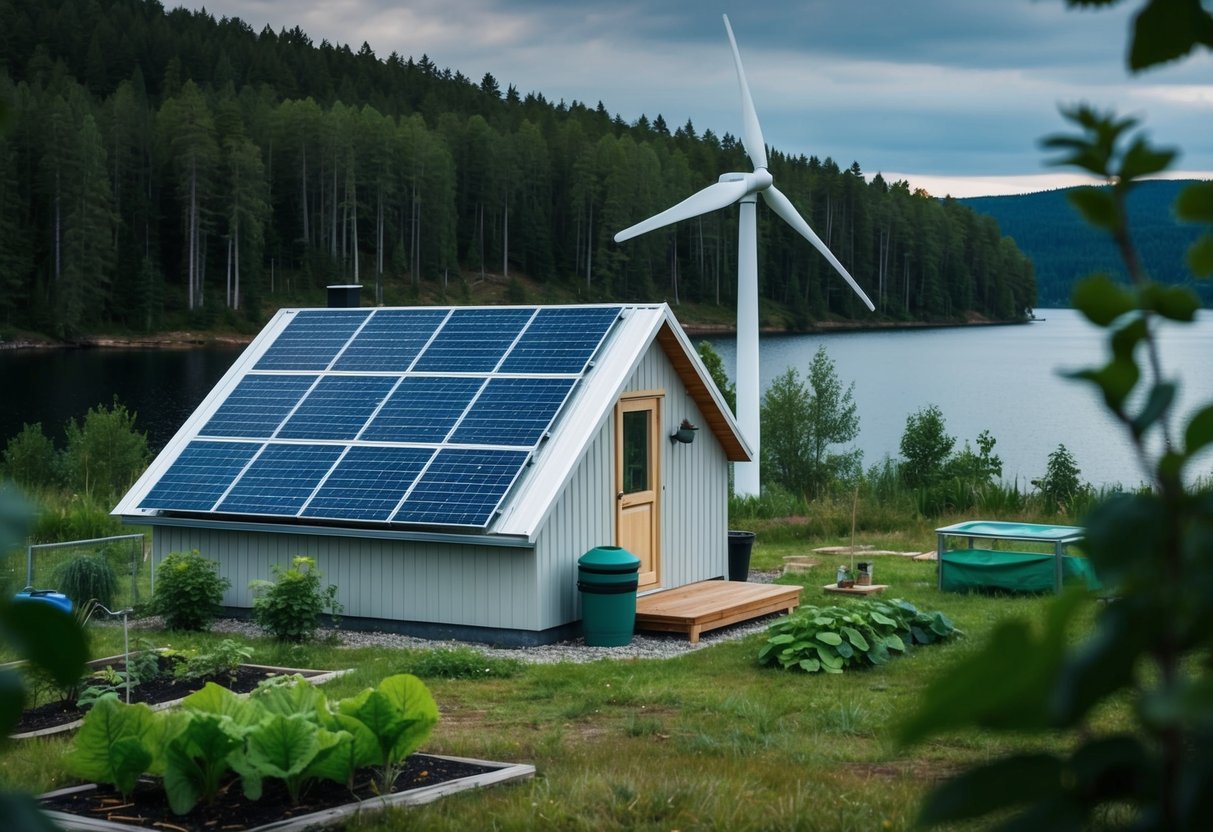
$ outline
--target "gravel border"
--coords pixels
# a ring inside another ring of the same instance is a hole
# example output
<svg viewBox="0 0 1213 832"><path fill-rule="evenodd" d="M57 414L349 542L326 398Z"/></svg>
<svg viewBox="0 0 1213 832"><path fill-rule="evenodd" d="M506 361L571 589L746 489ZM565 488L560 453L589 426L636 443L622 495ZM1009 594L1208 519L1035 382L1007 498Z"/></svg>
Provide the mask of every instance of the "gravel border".
<svg viewBox="0 0 1213 832"><path fill-rule="evenodd" d="M774 620L783 616L779 613L702 633L698 644L691 644L686 634L672 633L636 633L629 645L615 647L589 646L582 638L550 644L510 648L494 647L480 643L451 640L434 640L387 632L317 628L317 641L331 640L343 647L382 647L390 649L439 649L472 648L488 656L512 659L533 664L549 664L562 662L581 663L607 659L619 660L664 659L682 655L720 643L735 641L766 630ZM250 620L225 618L213 621L210 628L212 632L242 636L248 638L264 637L266 633ZM157 615L131 621L131 629L150 629L164 626ZM750 582L771 583L780 573L752 571L749 578Z"/></svg>

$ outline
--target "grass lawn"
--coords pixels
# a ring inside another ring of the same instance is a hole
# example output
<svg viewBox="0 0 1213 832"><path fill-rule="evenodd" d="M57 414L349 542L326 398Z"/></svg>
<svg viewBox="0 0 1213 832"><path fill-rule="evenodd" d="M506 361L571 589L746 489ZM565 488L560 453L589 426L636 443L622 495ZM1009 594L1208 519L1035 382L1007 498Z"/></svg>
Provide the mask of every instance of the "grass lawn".
<svg viewBox="0 0 1213 832"><path fill-rule="evenodd" d="M890 739L897 720L914 709L929 683L975 646L998 620L1011 614L1041 620L1048 598L942 595L935 588L935 563L881 555L874 564L878 581L891 585L885 597L903 597L924 610L944 610L967 635L953 643L919 648L885 666L833 676L792 673L759 667L755 658L764 636L722 643L675 658L511 667L511 674L449 680L421 671L441 708L442 719L424 751L535 764L535 781L458 795L421 808L368 815L347 828L361 830L570 829L866 830L911 828L921 795L941 776L1027 743L1022 737L973 732L941 737L911 750L896 747ZM325 685L330 698L347 696L395 672L417 672L431 651L340 648L322 644L291 648L266 639L252 641L255 662L325 668L355 668L355 672ZM42 792L69 782L59 761L70 740L54 739L10 744L0 759L0 780L7 786ZM804 604L836 604L837 596L825 597L818 587L831 581L839 558L825 557L818 571L801 576ZM93 627L91 652L99 657L122 651L121 629ZM213 643L222 636L152 632L152 638L178 648ZM755 567L772 567L786 554L806 553L759 545L755 550ZM1112 707L1099 718L1115 724L1124 712ZM1050 748L1068 742L1065 736L1051 738Z"/></svg>

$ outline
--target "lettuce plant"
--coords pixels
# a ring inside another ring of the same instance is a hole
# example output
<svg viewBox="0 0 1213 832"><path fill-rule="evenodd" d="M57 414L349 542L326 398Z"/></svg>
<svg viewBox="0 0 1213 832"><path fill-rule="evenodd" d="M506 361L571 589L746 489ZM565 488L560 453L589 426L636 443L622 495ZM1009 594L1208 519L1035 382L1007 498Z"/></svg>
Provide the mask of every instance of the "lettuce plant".
<svg viewBox="0 0 1213 832"><path fill-rule="evenodd" d="M429 735L438 718L437 706L423 683L413 676L401 673L331 707L322 692L299 677L265 687L246 699L212 682L185 699L178 711L154 712L144 704L124 705L112 694L102 698L85 719L65 762L73 775L114 785L128 799L137 779L145 773L160 774L172 810L180 815L213 801L233 775L239 775L246 798L260 799L265 779L281 779L295 803L311 782L322 778L350 786L357 769L374 766L379 790L389 792L405 761Z"/></svg>

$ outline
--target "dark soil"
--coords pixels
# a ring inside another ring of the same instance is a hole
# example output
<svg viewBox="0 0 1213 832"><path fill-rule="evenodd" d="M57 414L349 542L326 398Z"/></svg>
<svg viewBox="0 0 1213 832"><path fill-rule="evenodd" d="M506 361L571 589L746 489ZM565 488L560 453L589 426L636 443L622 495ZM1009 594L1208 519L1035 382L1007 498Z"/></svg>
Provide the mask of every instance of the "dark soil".
<svg viewBox="0 0 1213 832"><path fill-rule="evenodd" d="M353 791L329 781L315 782L302 796L299 805L291 805L282 781L266 780L261 800L251 801L244 798L239 779L230 780L212 805L200 805L187 815L173 815L158 781L142 780L128 802L111 787L102 785L90 790L42 800L42 808L150 829L186 832L237 832L379 796L373 784L371 769L359 771ZM492 771L494 767L451 761L416 753L406 761L405 769L397 779L393 791L402 792Z"/></svg>
<svg viewBox="0 0 1213 832"><path fill-rule="evenodd" d="M152 705L182 698L202 688L210 680L236 693L246 693L255 689L259 683L275 674L268 671L242 666L237 669L234 676L224 675L185 680L179 680L173 677L173 661L163 657L160 661L162 674L159 678L133 686L131 690L131 703L141 702ZM26 710L12 733L18 734L51 728L83 719L87 711L77 708L74 700L63 700L45 704ZM125 688L117 688L119 698L125 700ZM115 670L123 670L125 665L120 661L113 665ZM94 682L87 680L81 686L81 690Z"/></svg>

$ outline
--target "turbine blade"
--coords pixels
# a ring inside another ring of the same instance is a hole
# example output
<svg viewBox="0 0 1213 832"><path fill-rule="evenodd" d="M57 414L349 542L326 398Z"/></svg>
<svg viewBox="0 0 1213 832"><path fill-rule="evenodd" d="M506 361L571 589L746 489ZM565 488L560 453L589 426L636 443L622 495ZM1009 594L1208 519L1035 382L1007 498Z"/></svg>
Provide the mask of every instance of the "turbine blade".
<svg viewBox="0 0 1213 832"><path fill-rule="evenodd" d="M732 204L745 195L748 189L748 184L745 178L714 183L668 209L617 233L614 237L616 242L622 242L648 232L679 221L695 217Z"/></svg>
<svg viewBox="0 0 1213 832"><path fill-rule="evenodd" d="M768 167L768 163L762 131L758 120L734 35L727 14L723 18L732 51L741 93L743 124L743 145L755 169Z"/></svg>
<svg viewBox="0 0 1213 832"><path fill-rule="evenodd" d="M761 192L764 199L772 210L804 237L825 256L829 262L842 276L871 312L875 310L874 304L829 249L797 211L788 198L773 185Z"/></svg>

